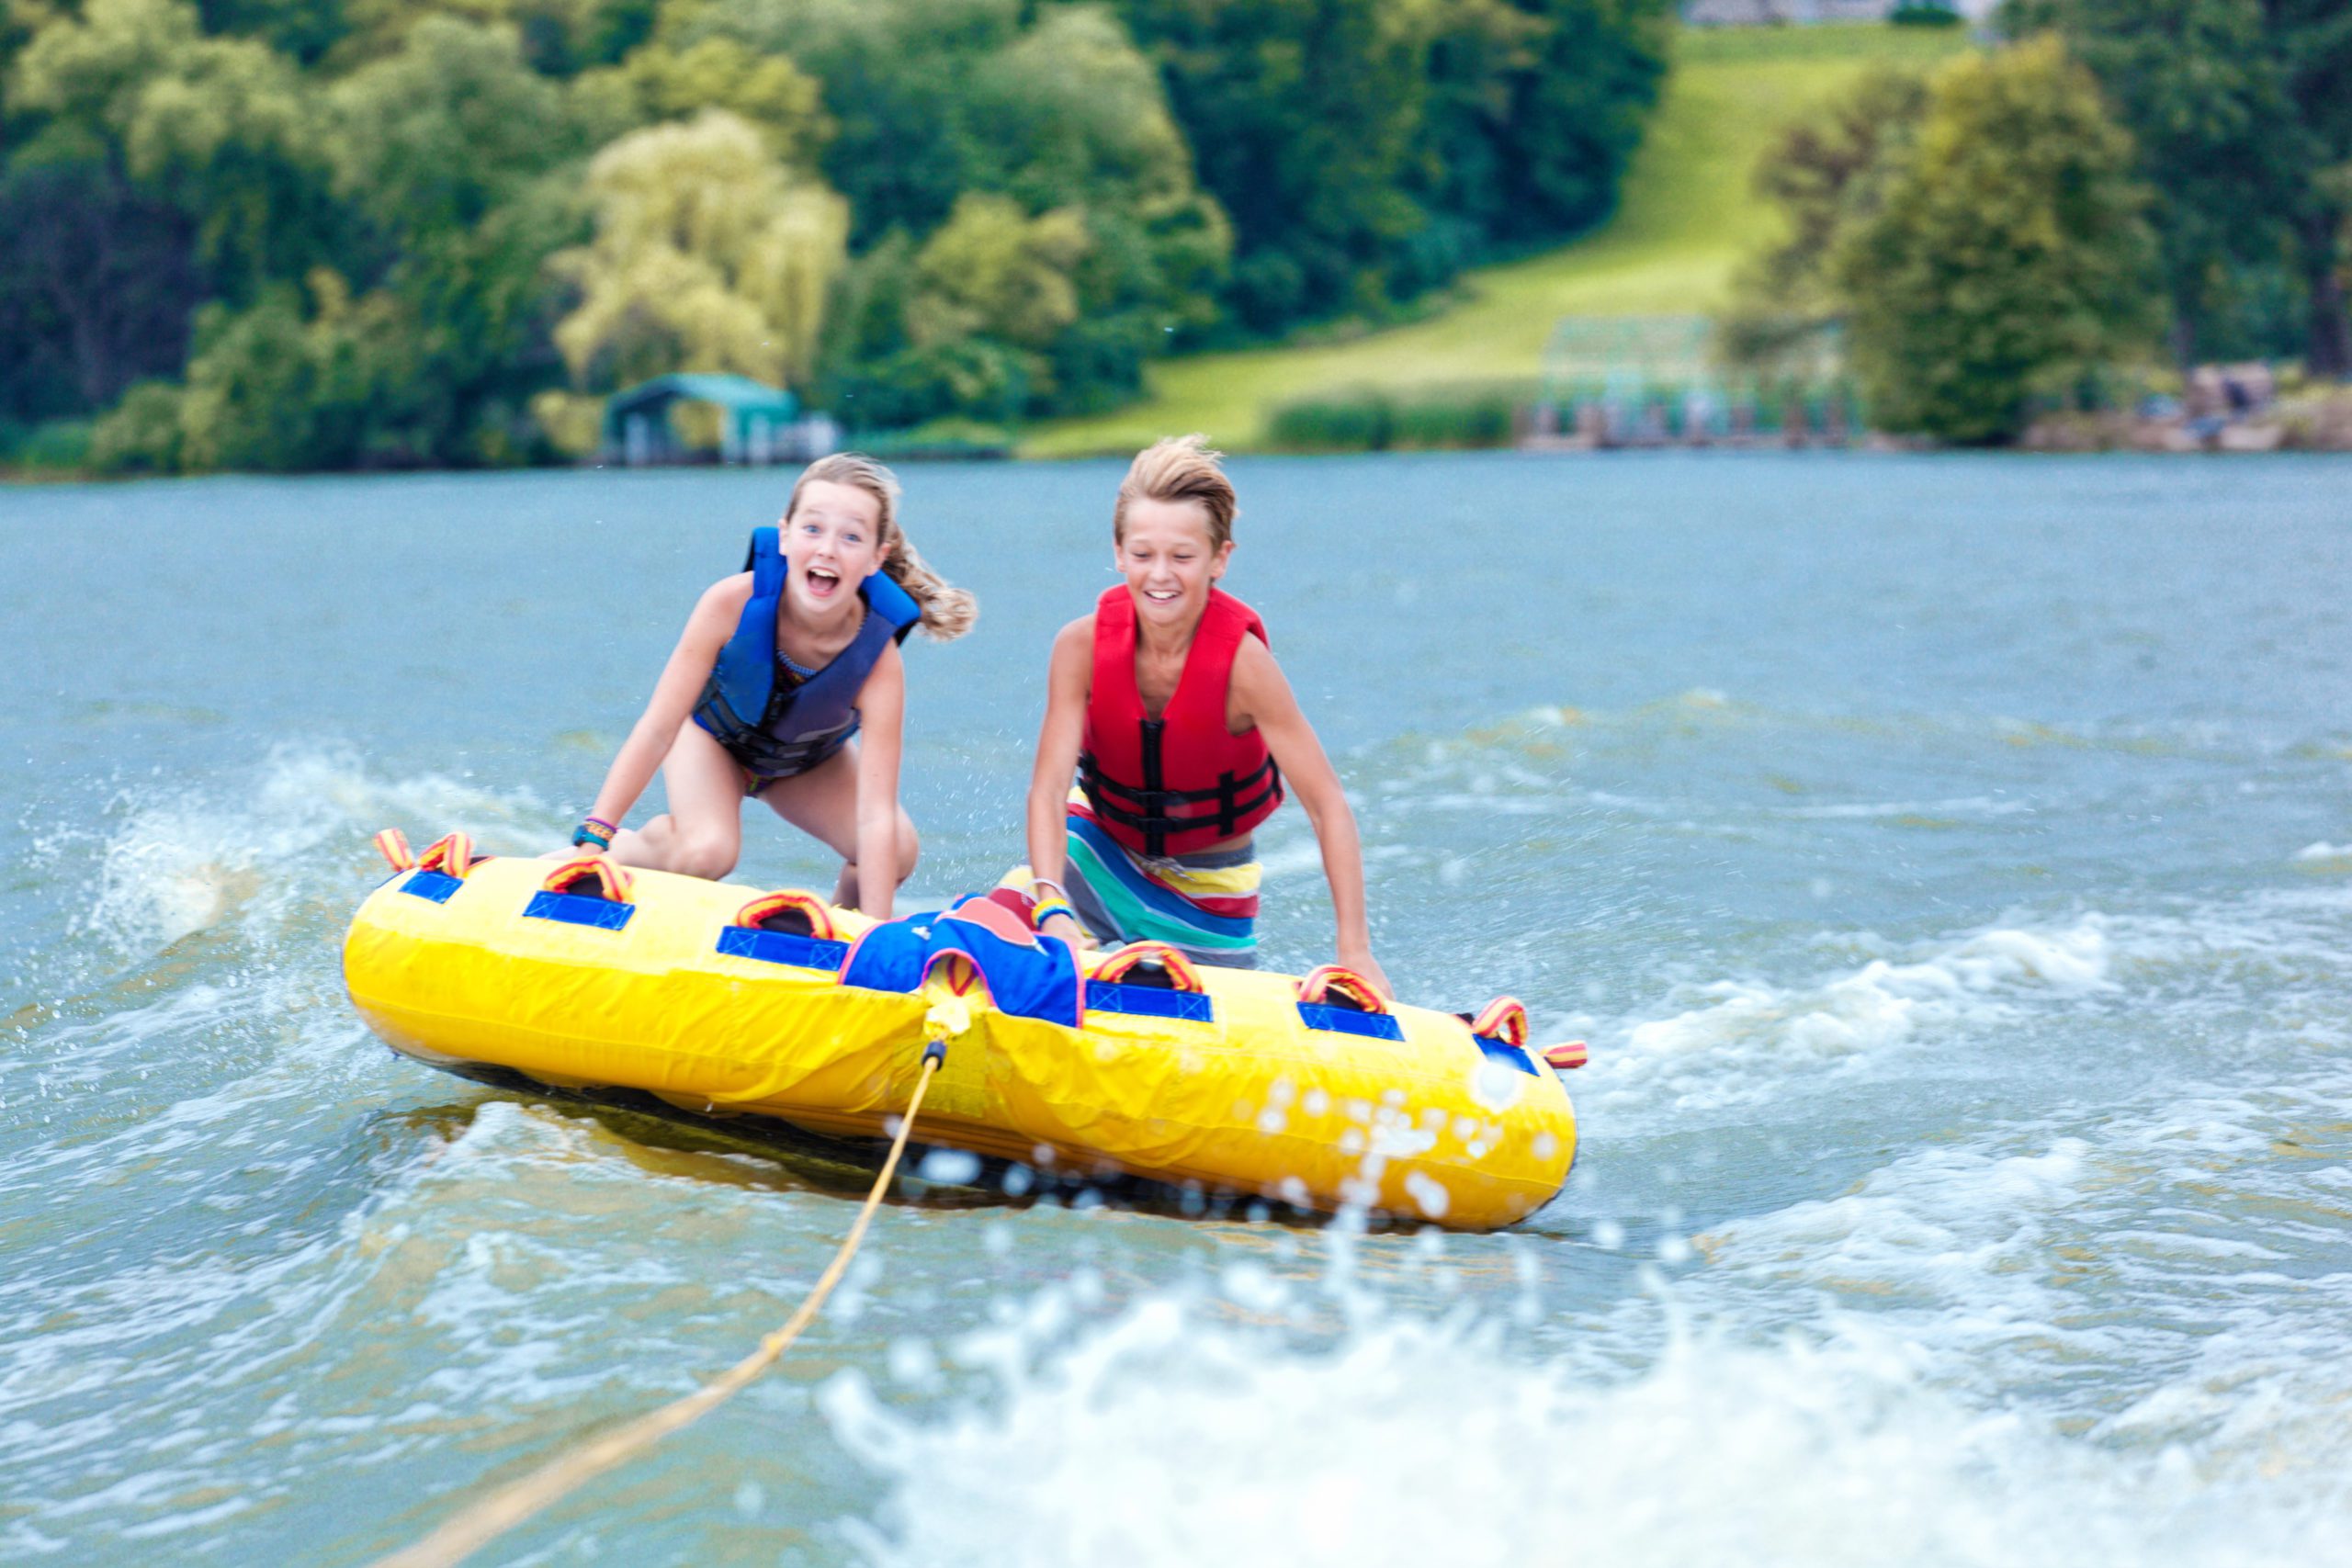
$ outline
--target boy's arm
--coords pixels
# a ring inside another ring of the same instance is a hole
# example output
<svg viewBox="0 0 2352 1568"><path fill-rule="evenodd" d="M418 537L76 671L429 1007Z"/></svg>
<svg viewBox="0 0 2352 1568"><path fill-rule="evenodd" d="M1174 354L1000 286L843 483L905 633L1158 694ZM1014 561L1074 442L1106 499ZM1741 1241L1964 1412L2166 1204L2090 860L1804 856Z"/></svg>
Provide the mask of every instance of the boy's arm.
<svg viewBox="0 0 2352 1568"><path fill-rule="evenodd" d="M1059 885L1065 876L1067 855L1067 800L1081 742L1091 673L1093 633L1091 615L1068 624L1056 637L1050 659L1047 698L1026 806L1026 847L1033 877ZM1039 929L1079 945L1090 945L1074 919L1056 914Z"/></svg>
<svg viewBox="0 0 2352 1568"><path fill-rule="evenodd" d="M1269 649L1254 637L1244 637L1232 666L1230 705L1256 725L1316 831L1334 906L1337 962L1364 976L1389 996L1395 991L1370 951L1361 844L1355 821L1340 780Z"/></svg>
<svg viewBox="0 0 2352 1568"><path fill-rule="evenodd" d="M863 912L876 920L888 920L893 917L899 860L897 834L899 811L899 784L902 752L904 682L902 660L895 644L887 644L859 693L860 736L855 797L855 834L858 901Z"/></svg>

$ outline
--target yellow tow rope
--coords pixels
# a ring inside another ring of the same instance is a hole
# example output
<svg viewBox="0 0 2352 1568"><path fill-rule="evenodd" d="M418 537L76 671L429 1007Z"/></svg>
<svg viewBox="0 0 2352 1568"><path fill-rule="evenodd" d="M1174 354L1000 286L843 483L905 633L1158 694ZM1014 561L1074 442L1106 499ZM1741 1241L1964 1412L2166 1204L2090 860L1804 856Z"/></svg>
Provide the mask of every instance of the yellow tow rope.
<svg viewBox="0 0 2352 1568"><path fill-rule="evenodd" d="M935 1041L926 1047L918 1080L879 1175L840 1249L797 1310L749 1356L695 1392L567 1452L463 1511L415 1543L377 1559L370 1568L447 1568L565 1496L583 1483L637 1456L660 1439L688 1426L745 1387L775 1362L814 1319L857 1251L904 1151L929 1082L944 1057L944 1042Z"/></svg>

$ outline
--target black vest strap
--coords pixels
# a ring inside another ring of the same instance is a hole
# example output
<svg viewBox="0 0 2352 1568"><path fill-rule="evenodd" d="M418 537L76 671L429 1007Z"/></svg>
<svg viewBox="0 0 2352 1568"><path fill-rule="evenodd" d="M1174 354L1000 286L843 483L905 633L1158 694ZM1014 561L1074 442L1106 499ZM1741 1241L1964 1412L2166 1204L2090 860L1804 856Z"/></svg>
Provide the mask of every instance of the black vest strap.
<svg viewBox="0 0 2352 1568"><path fill-rule="evenodd" d="M1216 786L1189 790L1168 789L1163 784L1161 742L1164 720L1142 720L1142 761L1146 777L1140 789L1104 774L1091 752L1081 751L1079 761L1080 788L1098 818L1144 835L1146 854L1162 855L1170 834L1215 826L1222 838L1231 836L1239 818L1283 796L1280 773L1272 758L1244 776L1225 772ZM1171 807L1213 803L1216 806L1216 815L1176 816Z"/></svg>

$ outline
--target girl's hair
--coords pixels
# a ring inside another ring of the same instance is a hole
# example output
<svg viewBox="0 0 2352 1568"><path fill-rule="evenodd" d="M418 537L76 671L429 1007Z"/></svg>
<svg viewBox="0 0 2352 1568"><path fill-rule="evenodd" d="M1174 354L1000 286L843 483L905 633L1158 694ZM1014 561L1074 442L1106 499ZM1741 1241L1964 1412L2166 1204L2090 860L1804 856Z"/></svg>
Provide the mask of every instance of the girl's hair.
<svg viewBox="0 0 2352 1568"><path fill-rule="evenodd" d="M881 569L920 604L922 629L930 639L946 641L968 632L977 618L977 601L969 592L951 586L929 568L899 525L896 509L901 488L889 469L866 455L842 452L816 460L796 480L785 515L789 520L806 487L813 481L830 481L859 489L875 498L878 505L880 543L888 548Z"/></svg>
<svg viewBox="0 0 2352 1568"><path fill-rule="evenodd" d="M1218 464L1222 454L1205 447L1205 436L1196 434L1161 439L1137 455L1120 487L1114 505L1114 541L1121 541L1129 503L1139 499L1164 502L1196 502L1207 516L1212 548L1220 548L1231 539L1233 523L1238 513L1238 500L1234 487Z"/></svg>

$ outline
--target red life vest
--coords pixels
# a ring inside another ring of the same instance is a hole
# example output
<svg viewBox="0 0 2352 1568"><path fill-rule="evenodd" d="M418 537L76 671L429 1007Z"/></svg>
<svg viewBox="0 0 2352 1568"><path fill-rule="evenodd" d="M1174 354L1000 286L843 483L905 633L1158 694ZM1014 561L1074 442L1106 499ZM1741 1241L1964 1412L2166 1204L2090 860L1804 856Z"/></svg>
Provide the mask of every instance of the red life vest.
<svg viewBox="0 0 2352 1568"><path fill-rule="evenodd" d="M1283 797L1280 773L1258 728L1235 736L1227 728L1227 695L1234 660L1245 634L1269 642L1260 616L1243 603L1213 588L1175 691L1159 718L1146 716L1136 677L1136 620L1129 589L1116 585L1102 594L1095 611L1092 676L1080 761L1080 784L1094 818L1125 847L1153 856L1192 852L1249 831L1272 813Z"/></svg>

